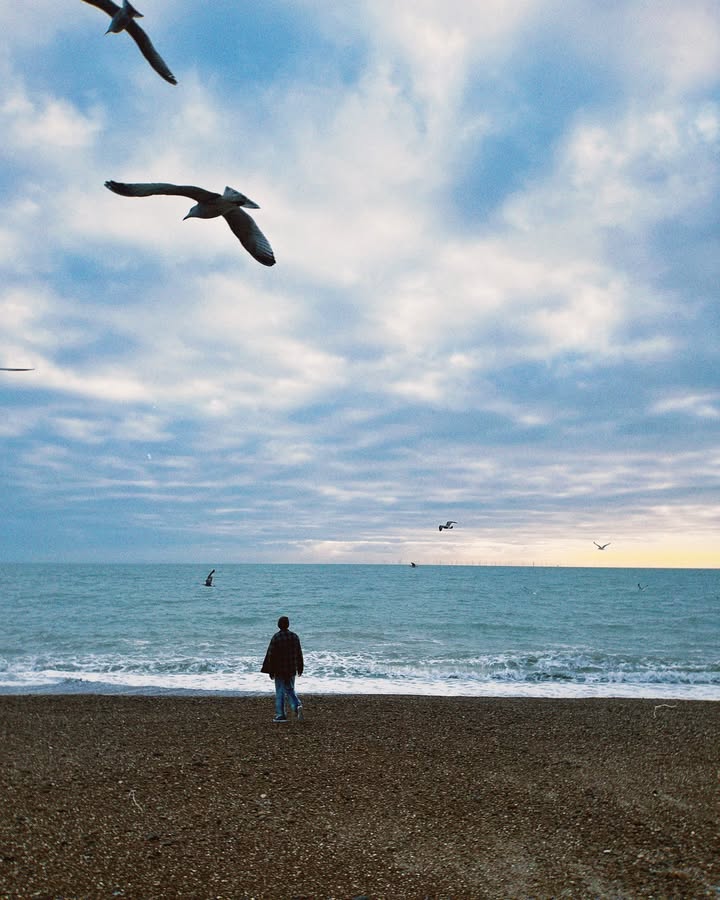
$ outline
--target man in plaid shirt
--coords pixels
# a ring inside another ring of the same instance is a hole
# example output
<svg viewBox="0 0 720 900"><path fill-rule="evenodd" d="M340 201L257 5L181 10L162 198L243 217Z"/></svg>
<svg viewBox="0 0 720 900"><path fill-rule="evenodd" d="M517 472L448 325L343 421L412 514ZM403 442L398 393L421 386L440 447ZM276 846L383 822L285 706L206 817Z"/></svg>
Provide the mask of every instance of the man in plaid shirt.
<svg viewBox="0 0 720 900"><path fill-rule="evenodd" d="M274 634L270 641L261 670L275 681L275 716L272 722L285 724L288 720L285 711L285 702L286 698L298 721L303 721L303 707L294 689L296 675L303 675L304 663L300 641L297 634L289 630L289 620L287 616L281 616L278 621L279 631Z"/></svg>

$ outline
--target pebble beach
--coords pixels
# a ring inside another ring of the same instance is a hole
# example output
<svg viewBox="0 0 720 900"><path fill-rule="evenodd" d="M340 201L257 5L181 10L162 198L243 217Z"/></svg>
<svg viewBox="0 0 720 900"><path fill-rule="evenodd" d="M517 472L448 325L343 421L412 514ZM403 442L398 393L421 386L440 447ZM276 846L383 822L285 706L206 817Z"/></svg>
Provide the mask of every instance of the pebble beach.
<svg viewBox="0 0 720 900"><path fill-rule="evenodd" d="M719 838L720 704L712 701L344 696L304 696L306 722L274 725L271 691L266 697L49 695L0 697L0 898L319 898L680 898L717 897L720 892Z"/></svg>

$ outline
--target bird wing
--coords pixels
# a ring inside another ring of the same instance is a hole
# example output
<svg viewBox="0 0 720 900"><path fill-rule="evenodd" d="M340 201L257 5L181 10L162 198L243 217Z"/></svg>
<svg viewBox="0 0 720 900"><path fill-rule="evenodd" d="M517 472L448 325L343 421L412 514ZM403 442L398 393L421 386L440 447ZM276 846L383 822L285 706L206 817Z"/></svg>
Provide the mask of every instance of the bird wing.
<svg viewBox="0 0 720 900"><path fill-rule="evenodd" d="M156 50L148 36L145 32L134 20L130 20L126 26L125 29L134 40L146 59L157 73L167 81L173 85L177 84L177 80Z"/></svg>
<svg viewBox="0 0 720 900"><path fill-rule="evenodd" d="M0 367L0 371L18 372L35 371L31 368L16 368Z"/></svg>
<svg viewBox="0 0 720 900"><path fill-rule="evenodd" d="M119 11L120 7L110 0L85 0L83 1L98 8L105 12L112 17Z"/></svg>
<svg viewBox="0 0 720 900"><path fill-rule="evenodd" d="M223 214L230 228L248 252L260 263L267 266L273 266L276 261L270 244L253 219L240 208L235 208Z"/></svg>
<svg viewBox="0 0 720 900"><path fill-rule="evenodd" d="M222 196L223 199L231 201L236 204L247 208L260 209L259 205L240 192L228 186L226 186Z"/></svg>
<svg viewBox="0 0 720 900"><path fill-rule="evenodd" d="M219 198L219 194L195 186L183 185L177 185L166 183L122 183L110 180L105 182L105 186L110 190L121 195L131 197L143 197L155 195L171 195L186 196L198 202L209 202Z"/></svg>

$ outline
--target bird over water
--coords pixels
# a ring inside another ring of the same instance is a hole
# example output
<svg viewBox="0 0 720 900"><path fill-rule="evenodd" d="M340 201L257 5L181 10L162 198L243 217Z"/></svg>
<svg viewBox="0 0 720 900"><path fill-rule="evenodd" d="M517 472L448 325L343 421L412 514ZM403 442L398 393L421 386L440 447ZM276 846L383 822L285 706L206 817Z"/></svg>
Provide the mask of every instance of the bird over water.
<svg viewBox="0 0 720 900"><path fill-rule="evenodd" d="M161 77L173 85L177 84L177 80L155 48L146 33L134 20L144 16L127 1L123 0L123 6L119 6L111 0L83 0L107 13L112 20L106 33L118 33L125 30L133 39L149 63Z"/></svg>
<svg viewBox="0 0 720 900"><path fill-rule="evenodd" d="M439 531L446 530L452 530L454 525L458 523L452 520L448 520L444 525L442 524L439 525L438 528Z"/></svg>
<svg viewBox="0 0 720 900"><path fill-rule="evenodd" d="M276 261L270 244L253 219L241 207L259 209L258 205L243 194L227 186L223 194L212 192L196 186L164 183L122 183L110 180L104 183L108 189L118 194L129 197L144 197L156 195L171 195L184 196L196 201L196 205L192 207L184 219L195 217L205 219L223 216L230 228L245 248L257 261L266 266L273 266Z"/></svg>

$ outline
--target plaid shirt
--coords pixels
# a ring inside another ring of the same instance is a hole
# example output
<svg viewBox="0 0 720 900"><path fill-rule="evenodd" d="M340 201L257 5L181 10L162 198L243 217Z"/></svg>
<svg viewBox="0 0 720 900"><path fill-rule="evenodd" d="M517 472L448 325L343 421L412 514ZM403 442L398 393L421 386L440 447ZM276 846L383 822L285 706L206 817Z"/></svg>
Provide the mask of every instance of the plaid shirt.
<svg viewBox="0 0 720 900"><path fill-rule="evenodd" d="M261 671L273 677L278 676L286 678L296 675L303 675L304 663L300 640L294 632L286 629L277 631L270 640Z"/></svg>

